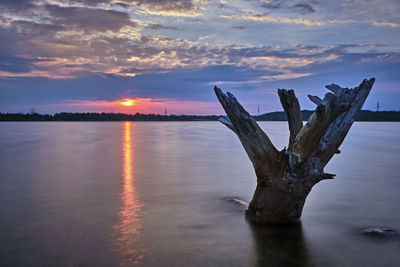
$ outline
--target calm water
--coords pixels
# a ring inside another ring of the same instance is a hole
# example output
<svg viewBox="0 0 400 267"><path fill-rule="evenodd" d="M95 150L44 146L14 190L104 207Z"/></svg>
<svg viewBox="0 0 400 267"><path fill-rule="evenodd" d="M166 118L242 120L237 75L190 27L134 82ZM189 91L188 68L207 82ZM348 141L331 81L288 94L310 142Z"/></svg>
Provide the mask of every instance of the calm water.
<svg viewBox="0 0 400 267"><path fill-rule="evenodd" d="M23 123L0 123L0 266L7 266L153 266L400 266L400 240L396 238L375 238L359 234L363 229L372 226L384 226L400 230L400 123L355 123L341 149L342 153L337 155L328 165L325 171L338 174L334 180L324 181L314 187L306 203L300 225L282 228L254 226L244 218L243 207L228 199L234 197L247 201L251 199L256 179L252 166L235 135L218 122L23 122ZM279 149L286 145L288 137L286 122L263 122L262 126Z"/></svg>

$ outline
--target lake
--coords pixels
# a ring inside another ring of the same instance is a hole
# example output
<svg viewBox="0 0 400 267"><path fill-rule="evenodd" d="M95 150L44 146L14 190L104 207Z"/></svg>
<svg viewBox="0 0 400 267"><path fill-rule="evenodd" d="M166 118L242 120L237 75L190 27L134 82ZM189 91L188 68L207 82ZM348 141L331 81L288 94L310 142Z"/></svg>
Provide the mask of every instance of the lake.
<svg viewBox="0 0 400 267"><path fill-rule="evenodd" d="M300 224L283 227L262 226L246 221L243 205L232 199L249 202L256 185L256 178L252 166L236 136L219 122L1 122L0 127L0 266L257 266L400 266L400 238L378 238L361 234L364 228L379 226L400 230L400 123L360 122L354 124L341 148L342 153L334 156L324 170L337 175L335 179L322 181L314 187L306 202ZM277 148L281 149L287 144L288 132L287 122L259 122Z"/></svg>

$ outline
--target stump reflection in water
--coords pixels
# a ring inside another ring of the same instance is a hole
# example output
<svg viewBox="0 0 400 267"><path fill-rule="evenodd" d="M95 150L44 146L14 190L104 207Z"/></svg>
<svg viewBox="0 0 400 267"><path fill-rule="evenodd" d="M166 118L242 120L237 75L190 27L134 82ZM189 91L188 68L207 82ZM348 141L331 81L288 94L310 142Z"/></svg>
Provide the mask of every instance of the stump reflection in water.
<svg viewBox="0 0 400 267"><path fill-rule="evenodd" d="M307 267L311 266L306 243L303 232L301 222L284 225L266 225L257 223L252 220L246 219L252 231L253 235L256 257L256 266L262 267L265 266L290 266Z"/></svg>

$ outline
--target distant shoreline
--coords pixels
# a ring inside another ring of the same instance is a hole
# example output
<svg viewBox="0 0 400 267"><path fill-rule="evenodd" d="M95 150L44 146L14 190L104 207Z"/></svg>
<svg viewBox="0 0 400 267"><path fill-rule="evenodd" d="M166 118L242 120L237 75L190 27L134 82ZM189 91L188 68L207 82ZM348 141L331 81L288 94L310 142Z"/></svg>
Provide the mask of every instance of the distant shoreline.
<svg viewBox="0 0 400 267"><path fill-rule="evenodd" d="M70 121L217 121L223 115L207 115L203 116L199 115L169 115L147 114L142 114L138 113L134 114L112 113L73 113L61 112L53 115L49 114L27 113L28 114L18 113L0 113L0 121ZM400 121L400 111L379 111L361 110L356 116L356 121ZM263 114L258 116L252 116L258 121L286 121L286 114L282 111L277 111ZM308 118L314 111L306 110L302 111L302 117L305 122Z"/></svg>

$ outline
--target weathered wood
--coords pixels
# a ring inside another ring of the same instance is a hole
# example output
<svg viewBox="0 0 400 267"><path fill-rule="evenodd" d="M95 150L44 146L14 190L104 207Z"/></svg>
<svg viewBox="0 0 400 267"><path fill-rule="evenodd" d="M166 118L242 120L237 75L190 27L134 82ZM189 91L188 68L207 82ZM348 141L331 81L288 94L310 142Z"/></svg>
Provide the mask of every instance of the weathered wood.
<svg viewBox="0 0 400 267"><path fill-rule="evenodd" d="M226 116L224 117L222 117L217 120L219 121L229 128L231 130L236 133L235 128L234 128L232 123L228 117Z"/></svg>
<svg viewBox="0 0 400 267"><path fill-rule="evenodd" d="M278 93L282 107L283 107L287 117L289 128L290 133L288 149L290 150L298 133L303 126L302 117L299 103L297 98L295 95L294 90L278 89Z"/></svg>
<svg viewBox="0 0 400 267"><path fill-rule="evenodd" d="M325 86L335 94L327 93L322 101L318 105L315 112L311 115L306 124L300 131L296 138L293 148L292 153L296 154L300 162L302 162L313 156L319 157L322 161L323 167L336 152L344 139L354 120L354 116L362 107L374 83L374 78L369 80L365 80L357 87L353 89L342 88L337 85L331 85Z"/></svg>
<svg viewBox="0 0 400 267"><path fill-rule="evenodd" d="M309 96L310 100L317 105L315 112L311 115L306 124L302 126L300 107L293 90L278 89L279 97L288 119L290 135L288 149L284 149L280 152L276 149L268 137L244 108L240 104L231 93L224 94L219 88L214 87L215 93L228 116L219 120L237 135L253 164L257 178L257 187L248 208L247 213L250 217L262 222L279 223L293 222L300 218L305 201L312 187L321 180L334 178L333 174L324 173L323 169L335 153L340 153L339 148L354 121L355 115L362 107L374 83L374 78L364 81L357 87L353 89L344 88L333 84L325 87L334 93L327 93L323 99L316 96Z"/></svg>
<svg viewBox="0 0 400 267"><path fill-rule="evenodd" d="M228 118L222 118L219 120L236 134L241 142L256 171L259 182L264 183L272 182L270 181L275 177L276 168L283 168L282 161L282 154L278 151L264 132L259 126L256 121L241 105L231 93L224 94L218 87L214 87L214 90L221 104L228 116Z"/></svg>
<svg viewBox="0 0 400 267"><path fill-rule="evenodd" d="M365 79L359 86L351 90L342 88L334 84L326 86L327 89L333 91L338 98L346 99L349 106L346 112L341 114L332 122L319 142L318 149L316 156L320 158L323 166L325 166L333 156L336 153L340 153L339 148L352 125L355 119L355 115L360 111L370 92L375 81L373 77L372 79L368 80Z"/></svg>

